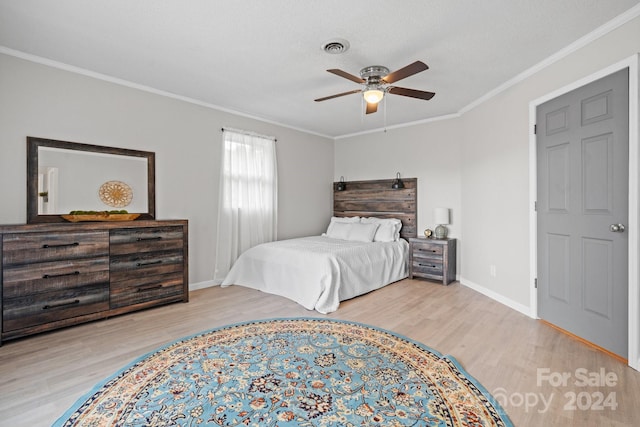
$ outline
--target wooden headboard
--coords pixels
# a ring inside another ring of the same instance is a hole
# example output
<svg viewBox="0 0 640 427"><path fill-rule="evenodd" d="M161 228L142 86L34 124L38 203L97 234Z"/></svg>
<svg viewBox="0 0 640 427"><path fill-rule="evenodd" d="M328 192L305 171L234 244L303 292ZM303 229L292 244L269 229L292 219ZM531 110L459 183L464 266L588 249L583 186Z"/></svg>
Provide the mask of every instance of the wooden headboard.
<svg viewBox="0 0 640 427"><path fill-rule="evenodd" d="M404 189L392 189L392 184L396 179L359 181L346 181L346 191L336 191L338 182L334 182L334 211L333 215L337 217L349 217L353 216L387 218L397 218L402 221L401 238L417 237L417 178L403 178Z"/></svg>

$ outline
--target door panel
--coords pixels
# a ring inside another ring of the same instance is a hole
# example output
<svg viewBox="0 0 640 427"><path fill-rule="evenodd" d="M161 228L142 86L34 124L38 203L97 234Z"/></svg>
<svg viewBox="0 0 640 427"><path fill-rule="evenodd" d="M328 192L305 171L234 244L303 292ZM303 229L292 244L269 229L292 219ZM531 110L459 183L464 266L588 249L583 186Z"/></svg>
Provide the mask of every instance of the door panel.
<svg viewBox="0 0 640 427"><path fill-rule="evenodd" d="M583 302L585 310L609 320L612 318L612 304L611 297L613 293L613 245L611 241L583 238L582 262L584 274L584 295Z"/></svg>
<svg viewBox="0 0 640 427"><path fill-rule="evenodd" d="M569 107L565 105L553 111L551 111L545 114L545 124L546 122L545 131L546 135L551 135L568 130L569 128L569 124L568 115Z"/></svg>
<svg viewBox="0 0 640 427"><path fill-rule="evenodd" d="M612 214L613 206L613 160L612 156L613 150L613 134L607 134L585 139L582 144L582 149L583 171L588 171L588 173L583 173L583 210L584 214L601 214L608 215Z"/></svg>
<svg viewBox="0 0 640 427"><path fill-rule="evenodd" d="M611 106L612 102L613 91L609 90L603 93L597 94L581 101L581 107L582 127L599 121L612 118Z"/></svg>
<svg viewBox="0 0 640 427"><path fill-rule="evenodd" d="M569 161L569 142L565 143L548 148L547 153L548 169L548 181L550 184L547 194L548 200L548 209L559 213L568 211L569 195L569 174L570 170Z"/></svg>
<svg viewBox="0 0 640 427"><path fill-rule="evenodd" d="M548 286L544 288L548 289L548 298L552 298L564 304L569 304L569 282L570 274L569 270L570 262L570 238L566 235L550 234L547 236L548 242L547 254L548 258Z"/></svg>
<svg viewBox="0 0 640 427"><path fill-rule="evenodd" d="M628 241L626 232L611 232L611 224L628 224L628 70L624 69L538 106L537 157L538 195L538 314L541 318L623 357L627 357Z"/></svg>

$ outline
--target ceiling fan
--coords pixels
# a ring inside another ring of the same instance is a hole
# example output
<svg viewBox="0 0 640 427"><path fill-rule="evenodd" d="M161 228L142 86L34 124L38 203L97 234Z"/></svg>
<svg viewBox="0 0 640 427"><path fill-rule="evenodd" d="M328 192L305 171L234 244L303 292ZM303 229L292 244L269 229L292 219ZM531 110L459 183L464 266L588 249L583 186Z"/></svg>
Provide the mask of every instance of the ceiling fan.
<svg viewBox="0 0 640 427"><path fill-rule="evenodd" d="M383 98L385 93L387 93L426 100L430 100L436 93L393 86L390 84L428 69L427 65L420 61L417 61L390 73L387 67L375 65L366 67L360 70L360 77L348 73L339 69L330 69L326 71L363 85L363 88L337 94L321 98L315 99L316 102L319 102L355 93L362 93L367 104L366 109L366 114L376 113L378 104Z"/></svg>

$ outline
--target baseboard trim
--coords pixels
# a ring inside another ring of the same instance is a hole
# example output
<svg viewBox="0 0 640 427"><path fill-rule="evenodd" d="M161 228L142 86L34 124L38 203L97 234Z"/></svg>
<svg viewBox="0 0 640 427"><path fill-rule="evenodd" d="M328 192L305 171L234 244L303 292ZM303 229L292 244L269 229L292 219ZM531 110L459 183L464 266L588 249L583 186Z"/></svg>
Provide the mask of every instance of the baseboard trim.
<svg viewBox="0 0 640 427"><path fill-rule="evenodd" d="M534 318L538 318L531 312L531 308L515 301L505 297L492 290L461 277L459 281L461 284L492 299L529 317Z"/></svg>

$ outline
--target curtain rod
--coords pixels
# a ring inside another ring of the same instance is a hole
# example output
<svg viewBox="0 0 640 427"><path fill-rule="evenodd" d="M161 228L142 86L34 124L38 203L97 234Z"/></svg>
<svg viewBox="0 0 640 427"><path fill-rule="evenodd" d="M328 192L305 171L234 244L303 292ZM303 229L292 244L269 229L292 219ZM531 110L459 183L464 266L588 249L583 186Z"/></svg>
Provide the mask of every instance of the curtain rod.
<svg viewBox="0 0 640 427"><path fill-rule="evenodd" d="M222 132L227 131L229 131L243 134L248 135L255 136L259 137L273 140L274 142L278 142L277 141L276 137L267 135L260 134L255 132L238 129L232 128L226 128L222 127L221 130Z"/></svg>

